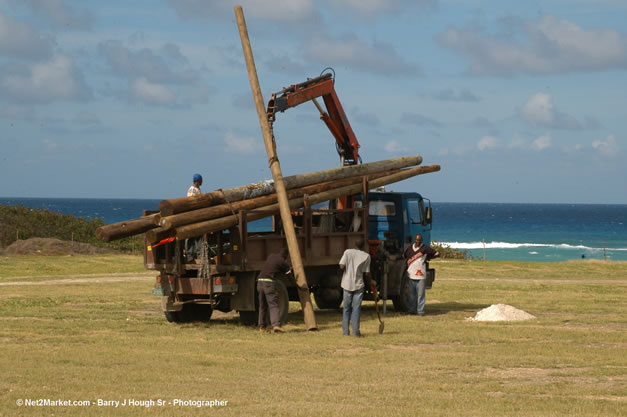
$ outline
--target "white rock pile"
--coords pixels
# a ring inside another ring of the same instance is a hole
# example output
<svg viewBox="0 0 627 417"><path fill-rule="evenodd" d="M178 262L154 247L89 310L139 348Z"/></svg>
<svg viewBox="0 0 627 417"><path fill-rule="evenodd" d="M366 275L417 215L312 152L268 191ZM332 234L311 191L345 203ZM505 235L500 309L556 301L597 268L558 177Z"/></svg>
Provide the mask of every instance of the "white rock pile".
<svg viewBox="0 0 627 417"><path fill-rule="evenodd" d="M473 317L465 319L471 321L519 321L533 319L536 317L524 311L518 309L509 305L501 304L495 304L480 311Z"/></svg>

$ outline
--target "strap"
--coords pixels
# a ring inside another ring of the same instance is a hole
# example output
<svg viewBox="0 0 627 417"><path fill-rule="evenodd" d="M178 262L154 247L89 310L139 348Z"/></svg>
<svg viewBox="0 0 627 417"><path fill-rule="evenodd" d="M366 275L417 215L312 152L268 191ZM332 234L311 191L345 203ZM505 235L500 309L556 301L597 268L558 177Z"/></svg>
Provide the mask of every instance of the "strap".
<svg viewBox="0 0 627 417"><path fill-rule="evenodd" d="M236 213L231 203L224 192L222 188L220 188L215 191L219 191L221 192L224 199L227 203L235 219L237 225L239 222L239 218Z"/></svg>

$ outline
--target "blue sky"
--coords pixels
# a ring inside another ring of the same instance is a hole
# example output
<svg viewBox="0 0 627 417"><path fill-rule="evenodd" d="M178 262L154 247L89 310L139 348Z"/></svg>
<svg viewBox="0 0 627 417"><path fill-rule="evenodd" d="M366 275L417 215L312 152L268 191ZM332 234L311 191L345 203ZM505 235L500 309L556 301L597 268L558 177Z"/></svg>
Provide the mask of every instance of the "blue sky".
<svg viewBox="0 0 627 417"><path fill-rule="evenodd" d="M390 187L396 191L418 191L436 202L627 203L627 122L626 117L627 55L627 1L615 0L476 1L472 0L242 0L264 100L284 87L319 75L324 68L332 66L336 75L335 88L360 143L363 162L420 154L426 164L441 164L441 172L410 179ZM204 175L204 192L255 182L271 177L251 93L233 10L234 1L190 0L136 1L0 0L0 197L172 198L184 195L195 171ZM310 102L279 115L274 125L278 153L284 176L335 167L339 164L333 140Z"/></svg>

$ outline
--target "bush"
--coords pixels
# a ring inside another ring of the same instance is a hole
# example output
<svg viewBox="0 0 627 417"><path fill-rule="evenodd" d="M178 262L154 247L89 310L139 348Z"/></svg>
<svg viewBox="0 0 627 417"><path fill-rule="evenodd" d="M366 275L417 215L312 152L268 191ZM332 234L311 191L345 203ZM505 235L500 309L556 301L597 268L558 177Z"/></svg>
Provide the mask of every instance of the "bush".
<svg viewBox="0 0 627 417"><path fill-rule="evenodd" d="M96 246L115 249L123 251L143 251L143 236L135 236L108 243L97 239L95 233L97 228L105 224L101 218L82 218L59 213L44 209L33 209L22 205L16 206L0 205L0 248L6 247L18 239L26 239L38 237L43 238L56 238L62 240L86 243Z"/></svg>
<svg viewBox="0 0 627 417"><path fill-rule="evenodd" d="M438 242L432 242L431 247L438 251L440 254L440 258L445 259L461 259L468 260L472 259L472 255L468 251L464 250L460 250L452 248L451 247Z"/></svg>

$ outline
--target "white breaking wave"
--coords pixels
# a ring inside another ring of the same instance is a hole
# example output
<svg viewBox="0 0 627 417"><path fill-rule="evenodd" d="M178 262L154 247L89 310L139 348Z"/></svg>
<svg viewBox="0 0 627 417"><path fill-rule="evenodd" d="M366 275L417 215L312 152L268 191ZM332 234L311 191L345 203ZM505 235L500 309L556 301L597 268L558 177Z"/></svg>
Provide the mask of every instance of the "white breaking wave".
<svg viewBox="0 0 627 417"><path fill-rule="evenodd" d="M595 248L582 245L556 244L523 243L495 242L485 242L485 249L513 249L529 247L542 247L564 249L591 250L603 250L603 248ZM455 249L469 250L474 249L484 249L484 242L439 242L437 243ZM606 250L617 251L627 251L627 248L605 248Z"/></svg>

